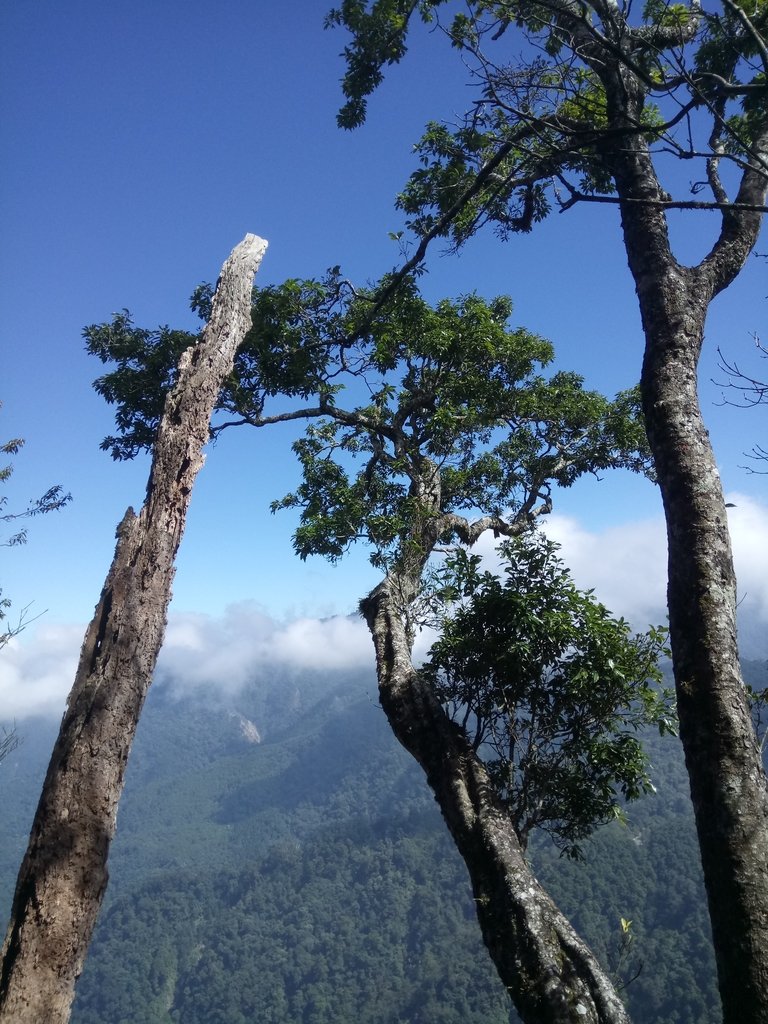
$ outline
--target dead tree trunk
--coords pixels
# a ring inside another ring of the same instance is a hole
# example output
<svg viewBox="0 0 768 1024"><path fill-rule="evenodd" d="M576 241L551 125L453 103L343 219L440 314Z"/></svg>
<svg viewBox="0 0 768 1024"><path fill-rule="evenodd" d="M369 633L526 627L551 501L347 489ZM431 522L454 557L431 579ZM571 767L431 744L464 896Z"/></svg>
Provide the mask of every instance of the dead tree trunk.
<svg viewBox="0 0 768 1024"><path fill-rule="evenodd" d="M177 552L196 475L203 464L210 420L223 380L232 368L235 354L251 324L251 286L267 243L248 234L225 263L214 299L211 318L199 342L180 357L178 382L168 396L157 436L145 503L138 517L130 508L118 528L114 559L82 647L79 665L48 771L18 879L0 975L0 1023L9 1024L67 1024L75 989L107 883L107 860L128 756L163 638Z"/></svg>

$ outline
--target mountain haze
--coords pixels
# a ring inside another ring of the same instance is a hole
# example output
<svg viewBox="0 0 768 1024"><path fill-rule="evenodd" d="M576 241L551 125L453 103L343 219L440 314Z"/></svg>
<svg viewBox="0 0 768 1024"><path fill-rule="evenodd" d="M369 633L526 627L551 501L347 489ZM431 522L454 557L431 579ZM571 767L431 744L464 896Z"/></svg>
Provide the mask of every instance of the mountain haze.
<svg viewBox="0 0 768 1024"><path fill-rule="evenodd" d="M448 837L419 769L396 744L376 700L375 680L350 674L296 673L257 680L234 696L181 697L167 679L152 689L131 760L110 863L110 889L74 1005L73 1024L189 1024L399 1022L494 1024L517 1020L481 942L466 872ZM584 864L564 860L542 843L531 851L537 874L604 960L626 980L638 975L625 991L635 1021L644 1024L713 1024L720 1020L706 911L681 754L676 740L648 737L659 794L630 807L630 825L603 828L588 846ZM54 733L52 722L32 719L19 723L25 742L0 769L6 827L0 840L0 882L6 910ZM633 945L621 959L619 918L632 921Z"/></svg>

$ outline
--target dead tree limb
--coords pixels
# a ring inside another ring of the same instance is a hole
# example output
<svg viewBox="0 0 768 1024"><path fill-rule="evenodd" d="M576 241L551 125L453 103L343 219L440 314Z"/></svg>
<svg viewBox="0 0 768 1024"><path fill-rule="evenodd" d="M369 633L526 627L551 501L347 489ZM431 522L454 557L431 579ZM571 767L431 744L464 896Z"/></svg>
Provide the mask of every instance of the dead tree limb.
<svg viewBox="0 0 768 1024"><path fill-rule="evenodd" d="M211 318L199 341L181 355L177 384L167 398L155 445L145 503L137 517L130 508L119 526L114 558L92 621L86 633L74 682L53 753L17 883L0 976L0 1021L4 1024L67 1024L75 988L108 881L107 862L128 756L164 634L175 561L196 476L203 465L210 420L223 380L232 369L235 354L251 324L251 285L268 243L248 234L225 262L214 300Z"/></svg>

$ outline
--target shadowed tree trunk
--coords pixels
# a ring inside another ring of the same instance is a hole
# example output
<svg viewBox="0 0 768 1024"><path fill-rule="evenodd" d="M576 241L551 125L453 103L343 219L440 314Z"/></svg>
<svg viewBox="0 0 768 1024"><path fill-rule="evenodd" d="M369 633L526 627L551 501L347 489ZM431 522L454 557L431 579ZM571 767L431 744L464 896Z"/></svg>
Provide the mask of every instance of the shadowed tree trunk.
<svg viewBox="0 0 768 1024"><path fill-rule="evenodd" d="M0 977L0 1021L9 1024L63 1024L69 1020L74 991L107 884L107 862L127 760L163 638L177 552L196 476L203 464L211 417L223 380L231 372L236 352L251 325L252 281L267 246L263 240L248 234L226 261L218 285L209 322L200 340L181 355L177 384L168 395L156 439L145 504L137 517L130 508L119 526L114 558L92 621L85 636L78 667L17 882Z"/></svg>

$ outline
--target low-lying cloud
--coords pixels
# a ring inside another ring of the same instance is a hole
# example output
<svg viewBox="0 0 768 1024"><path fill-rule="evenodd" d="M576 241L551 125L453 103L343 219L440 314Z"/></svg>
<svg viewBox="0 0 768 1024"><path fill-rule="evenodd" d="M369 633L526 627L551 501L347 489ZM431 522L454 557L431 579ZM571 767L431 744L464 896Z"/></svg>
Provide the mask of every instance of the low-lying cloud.
<svg viewBox="0 0 768 1024"><path fill-rule="evenodd" d="M30 637L24 636L11 640L0 652L0 721L4 724L31 715L62 714L66 696L73 682L85 628L78 625L53 625L39 624L29 628Z"/></svg>
<svg viewBox="0 0 768 1024"><path fill-rule="evenodd" d="M229 607L224 616L217 618L203 614L180 614L171 616L158 665L158 678L172 681L178 687L217 686L229 692L236 692L266 669L277 669L302 671L313 668L320 671L339 670L373 666L373 648L365 623L358 617L302 618L286 622L275 621L258 605L247 602Z"/></svg>
<svg viewBox="0 0 768 1024"><path fill-rule="evenodd" d="M204 689L233 694L265 672L373 668L373 648L365 623L357 617L302 618L286 622L275 621L257 604L248 602L231 606L222 617L184 613L171 615L156 672L157 682L173 686L178 692ZM85 626L39 626L31 636L13 639L0 654L0 724L35 714L62 714L75 673Z"/></svg>
<svg viewBox="0 0 768 1024"><path fill-rule="evenodd" d="M285 671L373 669L373 648L365 623L357 617L305 618L279 622L254 602L231 606L221 618L203 614L171 614L158 668L157 679L182 692L204 688L232 694L265 672ZM552 515L547 524L547 533L561 545L561 553L580 588L594 588L597 597L616 614L625 616L637 629L665 622L666 542L662 517L596 531L568 516ZM38 624L0 650L0 724L34 714L61 714L75 672L84 626ZM741 644L746 657L766 657L765 631L768 618L768 507L749 497L733 493L730 520L739 585ZM423 635L417 644L417 653L424 654L429 639ZM486 553L492 554L492 542L482 542Z"/></svg>
<svg viewBox="0 0 768 1024"><path fill-rule="evenodd" d="M615 614L623 616L637 629L666 622L666 536L663 519L656 518L594 532L575 520L564 516L552 515L545 526L548 536L561 546L561 556L569 567L577 585L583 589L593 589L597 598Z"/></svg>

